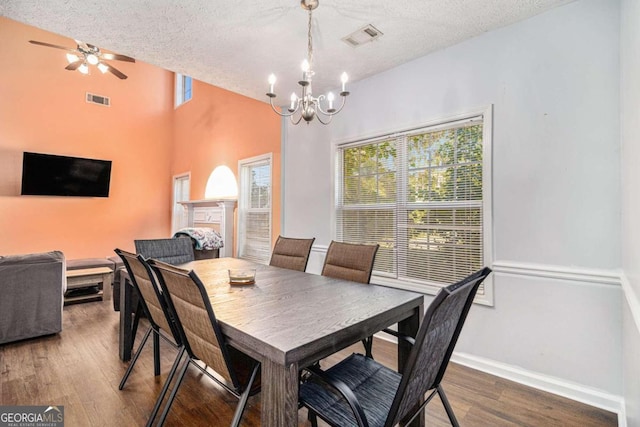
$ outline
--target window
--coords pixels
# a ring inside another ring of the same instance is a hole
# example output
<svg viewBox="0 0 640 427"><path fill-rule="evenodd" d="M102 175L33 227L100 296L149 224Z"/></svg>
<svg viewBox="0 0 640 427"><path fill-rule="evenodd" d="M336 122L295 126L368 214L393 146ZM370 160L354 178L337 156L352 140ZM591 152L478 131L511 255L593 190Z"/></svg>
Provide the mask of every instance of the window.
<svg viewBox="0 0 640 427"><path fill-rule="evenodd" d="M191 77L176 73L175 88L175 107L177 107L192 99L192 79Z"/></svg>
<svg viewBox="0 0 640 427"><path fill-rule="evenodd" d="M337 148L336 211L336 240L357 243L378 243L380 247L375 262L372 282L432 293L441 287L454 282L490 263L490 128L489 111L484 114L358 142L341 145ZM479 290L477 300L492 305L492 290L485 286Z"/></svg>
<svg viewBox="0 0 640 427"><path fill-rule="evenodd" d="M272 212L271 208L272 170L272 154L267 154L256 157L239 161L239 177L240 175L238 210L238 256L244 258L265 264L269 262L271 251L271 222Z"/></svg>
<svg viewBox="0 0 640 427"><path fill-rule="evenodd" d="M189 201L190 197L190 173L178 175L173 177L173 198L172 221L172 233L176 232L180 229L188 226L188 216L184 207L180 202Z"/></svg>

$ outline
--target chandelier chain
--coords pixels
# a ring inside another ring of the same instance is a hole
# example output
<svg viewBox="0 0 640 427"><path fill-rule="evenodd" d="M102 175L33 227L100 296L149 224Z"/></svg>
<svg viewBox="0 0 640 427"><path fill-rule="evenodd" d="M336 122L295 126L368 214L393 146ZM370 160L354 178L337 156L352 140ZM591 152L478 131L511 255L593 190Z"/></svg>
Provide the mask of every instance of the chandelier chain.
<svg viewBox="0 0 640 427"><path fill-rule="evenodd" d="M311 33L312 25L312 10L310 7L308 11L309 16L308 23L308 60L310 67L310 69L314 69L312 68L313 62L313 56L312 35L312 31Z"/></svg>

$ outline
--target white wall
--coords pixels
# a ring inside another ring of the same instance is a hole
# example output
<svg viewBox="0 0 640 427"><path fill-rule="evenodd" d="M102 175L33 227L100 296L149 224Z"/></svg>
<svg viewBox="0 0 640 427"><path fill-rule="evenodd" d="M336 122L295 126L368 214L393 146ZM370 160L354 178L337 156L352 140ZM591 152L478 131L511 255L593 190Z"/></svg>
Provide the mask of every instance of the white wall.
<svg viewBox="0 0 640 427"><path fill-rule="evenodd" d="M307 125L283 126L282 169L282 209L283 223L281 228L283 236L306 238L317 237L309 258L306 272L320 274L324 260L324 252L330 242L333 231L331 223L332 210L333 184L327 175L332 163L330 145L326 142L331 139L330 127L322 126L315 121ZM290 123L287 119L283 119L283 123Z"/></svg>
<svg viewBox="0 0 640 427"><path fill-rule="evenodd" d="M331 155L328 142L331 137L328 128L313 122L308 125L289 126L283 130L285 145L283 149L283 179L284 183L283 194L284 205L282 211L284 221L282 235L287 236L316 237L315 244L328 245L332 229L329 219L331 212L332 200L331 161Z"/></svg>
<svg viewBox="0 0 640 427"><path fill-rule="evenodd" d="M618 282L602 278L621 266L619 145L620 133L619 1L606 0L581 0L500 30L494 31L351 85L348 104L330 126L288 126L286 138L284 172L287 189L284 194L285 235L308 235L313 232L319 245L327 245L333 236L331 203L333 173L331 156L333 143L426 122L494 104L493 173L493 200L495 307L474 306L456 351L618 395L622 395L621 290ZM320 256L310 260L310 270L317 272ZM529 273L534 263L538 273Z"/></svg>
<svg viewBox="0 0 640 427"><path fill-rule="evenodd" d="M623 340L624 359L623 363L624 393L629 426L640 427L640 209L640 167L640 92L640 0L621 0L621 115L622 149L622 261L625 275L628 280L625 287Z"/></svg>

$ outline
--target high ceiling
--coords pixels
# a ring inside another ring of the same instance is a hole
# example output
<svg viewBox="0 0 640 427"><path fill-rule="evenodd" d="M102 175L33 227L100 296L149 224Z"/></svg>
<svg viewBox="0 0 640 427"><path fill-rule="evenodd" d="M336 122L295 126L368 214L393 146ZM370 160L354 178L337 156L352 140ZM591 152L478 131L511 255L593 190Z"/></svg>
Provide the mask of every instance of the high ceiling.
<svg viewBox="0 0 640 427"><path fill-rule="evenodd" d="M263 101L268 88L267 77L272 72L278 77L275 89L281 103L285 103L301 78L300 63L306 57L308 13L301 8L298 0L207 0L71 0L5 1L0 3L0 15L65 36L102 47L172 71L190 75L199 80ZM361 80L434 51L546 11L574 0L320 0L320 4L313 14L314 72L314 94L338 87L340 74L347 70L351 81ZM370 23L384 34L379 39L354 48L340 39ZM69 40L69 47L75 47L73 40Z"/></svg>

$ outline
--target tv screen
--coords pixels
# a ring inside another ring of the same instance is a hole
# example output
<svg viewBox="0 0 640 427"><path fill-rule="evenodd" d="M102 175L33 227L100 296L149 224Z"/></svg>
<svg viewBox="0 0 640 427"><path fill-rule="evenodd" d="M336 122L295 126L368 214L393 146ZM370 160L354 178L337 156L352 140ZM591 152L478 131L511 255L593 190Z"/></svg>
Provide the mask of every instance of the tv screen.
<svg viewBox="0 0 640 427"><path fill-rule="evenodd" d="M111 161L24 152L23 159L22 186L21 195L69 196L86 197L108 197L109 193L111 166Z"/></svg>

